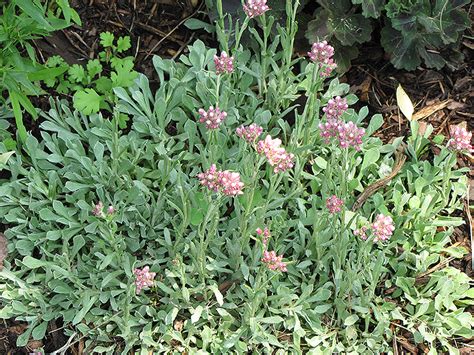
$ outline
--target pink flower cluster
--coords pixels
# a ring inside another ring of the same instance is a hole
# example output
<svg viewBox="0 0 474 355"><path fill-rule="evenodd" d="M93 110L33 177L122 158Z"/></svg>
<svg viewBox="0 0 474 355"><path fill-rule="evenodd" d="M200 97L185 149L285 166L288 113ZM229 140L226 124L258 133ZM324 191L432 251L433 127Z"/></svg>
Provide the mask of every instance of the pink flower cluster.
<svg viewBox="0 0 474 355"><path fill-rule="evenodd" d="M274 173L283 172L294 167L294 154L285 152L287 151L284 148L280 146L282 142L279 138L274 139L268 134L264 140L260 140L257 144L257 153L265 155L270 165L274 167Z"/></svg>
<svg viewBox="0 0 474 355"><path fill-rule="evenodd" d="M105 218L106 214L105 216L104 210L103 212L104 206L103 204L100 200L94 207L92 210L92 214L97 217L101 218ZM115 212L115 208L114 207L110 205L107 209L107 214L110 215L114 213Z"/></svg>
<svg viewBox="0 0 474 355"><path fill-rule="evenodd" d="M339 97L341 96L337 96L334 98L330 99L325 107L323 107L323 111L326 115L327 119L339 119L342 115L348 108L347 100L344 98Z"/></svg>
<svg viewBox="0 0 474 355"><path fill-rule="evenodd" d="M348 107L346 100L338 96L329 100L327 106L323 108L327 118L327 122L319 124L322 136L326 144L329 144L331 138L337 138L340 148L346 148L353 147L357 150L360 150L362 143L362 138L365 133L365 129L357 127L353 122L346 123L340 118L347 109Z"/></svg>
<svg viewBox="0 0 474 355"><path fill-rule="evenodd" d="M464 128L460 126L454 126L450 128L451 137L453 137L449 140L448 145L451 148L455 150L462 151L473 152L474 150L471 144L472 136L472 132L469 132Z"/></svg>
<svg viewBox="0 0 474 355"><path fill-rule="evenodd" d="M390 216L386 216L382 214L376 215L375 221L371 224L370 228L374 237L374 242L377 242L381 240L388 240L392 235L395 229L394 225L393 220ZM354 232L355 235L360 237L364 240L368 239L366 233L369 228L370 227L364 226L359 229L356 229Z"/></svg>
<svg viewBox="0 0 474 355"><path fill-rule="evenodd" d="M202 108L198 110L198 112L200 116L199 120L201 123L205 123L207 129L217 129L227 116L226 112L220 110L219 107L214 108L213 106L210 106L208 110L206 111Z"/></svg>
<svg viewBox="0 0 474 355"><path fill-rule="evenodd" d="M366 231L367 233L368 228L367 226L363 226L359 229L357 229L354 231L354 235L359 236L361 239L366 240L367 238Z"/></svg>
<svg viewBox="0 0 474 355"><path fill-rule="evenodd" d="M354 147L354 149L359 150L361 149L362 139L365 133L365 129L357 127L353 122L344 123L342 120L329 119L326 123L318 125L321 131L321 136L323 137L326 144L330 143L330 138L337 138L340 147L345 148Z"/></svg>
<svg viewBox="0 0 474 355"><path fill-rule="evenodd" d="M251 18L259 16L263 14L270 9L268 5L266 4L268 0L247 0L247 2L243 5L243 9L246 14L249 18Z"/></svg>
<svg viewBox="0 0 474 355"><path fill-rule="evenodd" d="M319 124L319 126L321 133L320 133L324 140L326 144L329 144L331 138L336 137L339 135L339 127L342 123L342 121L338 119L329 119L324 123Z"/></svg>
<svg viewBox="0 0 474 355"><path fill-rule="evenodd" d="M357 127L352 121L346 123L342 123L338 128L339 133L338 136L339 144L341 148L349 148L351 145L355 149L360 151L362 143L362 138L365 133L365 129Z"/></svg>
<svg viewBox="0 0 474 355"><path fill-rule="evenodd" d="M341 211L341 207L344 205L344 201L343 200L338 198L336 195L332 195L331 197L327 198L326 202L326 206L330 213L333 214Z"/></svg>
<svg viewBox="0 0 474 355"><path fill-rule="evenodd" d="M230 73L232 73L234 69L233 64L234 59L232 56L228 56L228 54L224 51L223 51L220 56L214 55L214 62L217 74Z"/></svg>
<svg viewBox="0 0 474 355"><path fill-rule="evenodd" d="M252 125L246 126L241 126L236 129L236 133L238 137L242 138L248 142L250 144L254 144L255 142L262 133L263 132L263 128L254 123L250 124Z"/></svg>
<svg viewBox="0 0 474 355"><path fill-rule="evenodd" d="M329 45L327 41L323 41L321 42L313 43L312 48L308 55L313 62L317 63L322 70L320 75L323 77L328 77L331 73L337 66L333 59L334 52L334 48Z"/></svg>
<svg viewBox="0 0 474 355"><path fill-rule="evenodd" d="M262 260L263 264L264 262L268 268L268 269L278 271L285 272L287 271L287 267L286 263L282 261L283 257L283 255L281 255L277 256L275 251L269 251L265 250L263 254Z"/></svg>
<svg viewBox="0 0 474 355"><path fill-rule="evenodd" d="M372 225L372 233L375 235L374 242L381 240L388 240L393 233L395 229L392 218L390 216L386 216L382 214L378 214L376 218Z"/></svg>
<svg viewBox="0 0 474 355"><path fill-rule="evenodd" d="M156 275L156 273L148 271L150 267L146 266L141 269L136 268L134 271L135 276L136 294L139 294L143 288L148 287L152 287L154 283L154 279Z"/></svg>
<svg viewBox="0 0 474 355"><path fill-rule="evenodd" d="M257 228L256 231L257 235L262 236L263 234L262 242L264 246L264 248L266 248L268 244L268 241L271 236L270 232L268 228L269 227L265 227L263 231L261 228Z"/></svg>
<svg viewBox="0 0 474 355"><path fill-rule="evenodd" d="M240 180L240 174L236 172L225 171L217 170L216 165L212 164L210 168L206 171L197 175L199 179L201 184L206 187L213 191L218 192L219 191L228 196L235 196L243 194L242 189L244 185Z"/></svg>

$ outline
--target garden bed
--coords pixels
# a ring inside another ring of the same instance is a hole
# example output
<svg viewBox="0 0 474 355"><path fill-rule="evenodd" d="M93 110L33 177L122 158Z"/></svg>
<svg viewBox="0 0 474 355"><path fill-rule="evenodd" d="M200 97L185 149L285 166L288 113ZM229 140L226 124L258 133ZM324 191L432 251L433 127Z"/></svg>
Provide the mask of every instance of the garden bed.
<svg viewBox="0 0 474 355"><path fill-rule="evenodd" d="M86 183L96 187L100 197L119 204L113 208L124 209L102 216L102 209L96 214L98 221L88 220L89 228L87 233L102 233L107 236L108 231L120 231L120 234L126 231L136 233L133 237L137 240L125 247L125 240L112 248L130 248L129 257L153 266L152 270L157 273L156 279L160 284L153 288L153 292L147 291L147 299L137 298L139 301L134 306L138 310L137 304L141 304L141 310L134 313L134 323L141 322L146 318L144 314L148 312L154 321L160 318L163 322L154 329L144 327L140 337L145 337L148 345L166 343L169 349L186 352L185 342L188 347L190 340L196 347L203 346L204 336L209 339L212 337L212 332L220 332L209 327L208 324L216 324L217 321L235 328L235 314L238 314L239 297L250 297L251 290L247 284L253 284L253 287L265 287L256 283L261 275L258 266L258 253L240 250L245 259L231 259L236 257L233 254L238 246L230 245L236 240L227 241L227 258L237 264L230 266L225 262L226 258L219 254L219 248L225 249L224 244L219 241L201 241L201 243L210 243L213 251L212 257L209 255L209 284L207 288L192 280L184 280L184 274L189 273L191 278L199 278L205 274L205 270L192 270L204 261L198 259L200 255L194 248L195 240L184 242L185 237L175 232L181 227L175 224L180 213L171 212L169 210L148 212L143 208L135 211L132 203L136 203L139 206L144 201L134 201L130 196L126 198L128 204L122 200L109 200L111 186L101 186L94 176L89 182L87 176L82 176ZM406 170L419 168L421 165L417 165L421 161L435 161L435 157L445 153L445 149L435 142L429 142L426 137L422 138L428 125L434 127L430 137L443 135L450 138L450 127L467 121L467 131L474 130L473 70L474 57L472 53L472 30L461 40L461 51L466 55L464 60L455 70L445 68L442 70L420 69L410 72L394 69L388 62L383 50L376 41L367 44L361 49L362 54L353 62L349 70L339 79L340 83L348 83L348 92L338 83L333 91L357 95L360 101L351 106L355 111L350 120L357 116L357 112L368 105L368 115L361 125L367 127L370 121L369 118L379 112L383 117L383 124L373 134L370 143L364 142L362 150L381 149L384 152L390 152L386 158L379 156L380 162L365 166L366 169L371 167L372 178L359 177L360 186L352 190L352 199L361 193L360 187L375 181L376 169L389 169L395 165L395 152L390 150L390 145L396 143L398 137L407 137L415 148L416 144L422 144L424 148L416 157L407 158ZM99 33L110 32L118 38L119 36L131 36L131 47L129 51L135 57L135 70L146 75L150 84L141 82L139 92L147 93L148 84L153 92L164 84L158 79L173 77L172 65L160 60L159 64L152 62L153 55L159 54L163 58L170 58L176 61L182 55L189 57L188 61L191 61L193 51L203 58L212 54L199 45L189 47L195 40L200 39L210 47L218 47L215 37L202 30L189 30L184 24L191 17L205 19L202 13L205 10L205 5L194 1L178 1L175 5L168 1L148 2L118 0L106 3L99 0L84 2L77 0L70 3L81 17L83 26L76 25L53 33L53 36L34 41L39 60L44 61L54 55L61 55L70 64L86 64L89 59L98 58L103 48L99 40ZM439 250L435 253L435 243L424 241L422 236L415 243L409 238L419 232L410 230L408 218L393 215L399 227L404 229L404 232L396 231L394 244L390 244L390 249L374 248L374 255L381 255L380 258L391 258L390 262L384 262L384 273L396 276L408 283L404 284L401 281L396 284L385 278L373 284L374 290L372 295L377 294L373 302L383 306L378 311L394 314L396 307L404 308L408 302L399 294L409 294L410 287L420 290L435 278L449 277L449 282L458 282L460 286L466 280L454 271L450 271L450 276L436 273L450 265L472 279L472 270L471 236L473 224L469 205L472 205L474 200L474 171L471 157L462 154L457 155L457 160L449 167L454 186L462 183L462 179L454 170L464 169L471 192L462 202L457 200L454 207L448 203L440 208L440 215L428 215L438 227L432 232L438 236L447 234L451 242L446 243L446 235ZM311 295L320 301L303 307L327 307L322 301L327 300L326 292L336 292L321 281L324 279L323 273L318 268L324 268L324 259L313 260L307 255L308 259L305 261L304 242L296 243L294 247L284 248L296 260L288 260L291 282L283 278L280 284L277 283L263 297L269 296L268 302L276 302L270 307L270 314L263 312L264 315L253 315L254 321L257 319L257 325L251 325L253 333L257 329L262 338L265 331L274 331L274 333L264 340L267 349L271 346L280 347L281 344L290 344L289 349L296 344L304 335L294 336L320 327L312 323L314 320L308 314L300 315L301 320L311 325L306 330L293 324L285 328L278 328L284 317L290 317L292 310L285 302L285 291L289 299ZM291 238L304 238L300 236L313 233L315 229L323 227L303 219L311 218L305 214L297 215L302 206L313 212L317 210L318 218L329 218L324 211L323 200L311 196L321 193L327 195L329 191L321 189L306 181L300 192L293 191L301 201L298 201L298 206L292 206L295 203L284 197L284 191L272 185L271 167L259 177L266 183L252 198L249 203L244 196L241 202L221 201L218 208L222 213L222 223L228 223L231 229L238 229L234 215L242 213L256 200L263 201L263 196L267 193L270 197L272 191L275 193L275 201L266 204L267 213L257 217L246 215L254 226L257 220L262 228L268 223L282 234L270 243L291 244L291 240L283 234L291 235ZM122 332L128 328L117 319L105 324L115 324L115 327L100 329L103 325L86 322L86 314L81 315L85 320L74 317L74 327L69 320L65 326L60 319L50 320L44 340L30 340L25 347L16 347L15 343L20 335L25 334L27 323L18 321L9 320L0 328L0 339L4 339L3 344L0 342L0 352L27 353L36 348L43 348L47 353L62 348L69 352L80 354L97 346L103 351L118 351L127 348L127 337L133 337L131 334L117 335L117 328ZM175 164L166 159L166 154L182 157L187 150L189 153L184 160L187 168L178 173L191 172L196 175L196 167L205 171L210 166L211 158L219 158L216 161L225 162L225 157L217 151L211 149L209 158L200 161L196 156L205 152L202 145L196 141L183 143L181 155L172 145L166 147L159 144L159 138L167 142L178 142L180 137L189 134L190 127L183 121L183 113L177 111L172 113L172 122L167 123L166 127L161 122L158 123L159 128L143 121L142 111L134 109L137 102L136 97L129 96L126 91L120 91L121 114L129 114L133 120L126 121L122 131L131 134L129 139L137 139L137 143L143 143L144 148L148 141L156 150L159 160L168 164L159 166L160 171L167 171L169 174L175 174ZM99 157L101 149L104 155L104 147L99 148L97 137L76 132L72 121L66 120L71 114L57 106L56 113L68 123L63 123L50 117L42 117L38 121L26 121L27 130L31 130L38 141L43 139L41 127L48 127L51 135L54 132L61 134L61 130L71 130L71 138L81 142L87 149L94 149L94 156ZM416 353L429 352L430 345L426 342L420 341L420 335L413 335L413 330L406 323L408 321L401 314L398 320L392 319L388 326L391 332L398 334L392 338L391 345L394 353L402 352ZM136 189L136 194L147 196L149 189L173 189L168 187L169 181L152 172L158 170L158 165L146 155L141 156L140 150L132 144L110 140L122 144L121 148L135 152L145 166L144 170L130 175L131 181L141 174L144 184L128 185L128 189ZM192 235L207 213L210 213L210 206L201 210L199 206L211 204L202 188L196 188L199 185L197 177L184 181L182 186L196 194L189 198L193 210L200 211L196 215L194 211L189 226L182 228ZM329 162L330 156L325 148L318 148L317 153L309 153L308 162L298 172L307 178L313 174L316 178L321 172L319 170ZM360 332L363 337L375 329L376 325L366 323L365 332L360 317L368 312L368 305L362 306L363 301L354 308L356 310L341 323L353 332ZM396 90L400 83L415 105L414 121L419 121L418 132L413 133L413 123L406 119L397 103ZM54 218L58 218L57 212L66 205L81 204L81 218L84 219L85 206L82 201L90 200L94 194L94 189L88 189L86 194L76 201L65 192L60 193L59 202L63 207L57 209L54 207ZM384 195L385 189L381 189L380 196L377 193L373 201L369 198L365 211L389 211L377 205L377 199L386 199L393 208L403 210L403 206L395 207L402 202L388 193ZM20 228L15 229L15 223L7 213L1 214L9 220L0 230L8 234L9 240L12 238L11 233L20 232L26 241L29 234ZM298 119L289 127L278 126L271 119L261 118L261 124L285 136L286 129L298 129ZM410 189L408 181L410 178L405 170L393 178L389 185L391 189L398 186L399 189ZM198 64L185 62L192 80L201 85L211 85L208 79L199 76ZM462 345L457 347L461 353L469 354L474 344L472 339L463 339L459 336L449 339L452 346L456 347L456 341L460 340ZM96 127L105 136L110 134L112 136L117 132L106 123L84 119L83 124ZM312 347L326 345L325 334L313 335L311 339L314 343L303 341L302 349L304 352ZM40 269L47 265L40 263L32 265L42 258L36 245L31 259L27 259L25 264L33 270ZM224 137L205 135L205 131L192 128L196 138L208 142L220 142ZM144 235L143 230L147 228L146 219L149 218L160 226L165 225L158 234L150 230L151 236ZM257 164L257 161L240 155L231 149L225 151L237 161L240 159L240 164ZM50 105L48 96L41 96L32 100L35 106L47 111ZM55 244L53 249L55 254L48 256L48 263L58 263L59 266L65 261L58 256L61 249ZM296 103L303 107L307 102L307 94L300 93L289 101L288 107ZM338 329L340 325L335 326L330 319L332 316L321 308L322 324L331 324L331 331ZM23 149L32 157L36 149L42 151L32 139ZM282 203L282 206L286 206L286 216L289 220L287 226L279 218L282 218L277 205L271 204ZM398 259L403 268L413 268L415 271L407 277L392 262ZM261 242L253 231L249 236L249 246L259 248ZM76 169L74 178L72 172L67 179L76 180L82 174L80 166L71 163L71 169ZM311 49L303 49L308 43L298 42L295 50L295 57ZM75 186L69 185L69 193L81 193L81 181L74 182ZM53 87L48 89L52 95L58 95L71 101L72 93L57 93ZM313 290L311 283L317 283L310 272L317 273L321 290ZM178 109L185 111L197 102L188 102L177 104ZM170 229L173 238L177 238L176 246L185 247L186 251L175 250L170 239ZM48 167L49 174L65 174L67 170ZM439 287L422 297L425 300L442 292ZM235 351L244 351L244 346L236 339L232 345ZM295 293L288 290L296 286L290 283L299 278L298 284L302 288ZM31 247L23 245L26 248L17 255L18 260L28 257L26 251ZM15 167L6 177L26 174ZM287 177L280 181L285 188L291 188L291 179ZM230 116L235 127L235 116L245 121L250 117L241 117L233 111ZM429 339L432 334L421 327L421 336ZM224 92L223 100L229 103L234 103L233 98ZM240 143L235 145L249 154L253 151ZM289 133L285 145L290 150L290 142L295 142ZM179 210L179 199L171 200L169 206L175 206ZM101 255L99 259L108 259L103 250L93 250ZM354 153L353 169L361 169ZM225 228L216 228L218 234L228 236ZM234 304L236 308L212 308L226 304ZM188 328L190 322L203 326L200 329ZM113 309L114 300L111 296L101 309L105 309L108 301ZM101 270L111 267L97 261L97 266ZM41 282L42 276L30 277L33 283ZM274 309L278 303L285 309L281 314ZM166 215L169 221L163 221L153 213ZM253 348L246 348L249 351L264 351L255 344ZM119 275L123 279L133 279L127 272ZM223 83L223 90L230 90L232 83ZM77 325L84 325L81 330L85 335L79 337ZM15 195L10 188L5 191L12 194L12 201L21 195ZM136 218L145 218L140 222L128 220L133 215ZM314 159L319 155L325 158L314 165ZM235 161L231 165L231 170L236 170L240 166ZM111 172L113 176L120 167L112 165ZM116 342L120 345L116 348L103 345ZM147 249L146 242L158 250L157 252ZM432 252L437 255L435 261L428 261ZM193 100L207 100L197 93ZM413 212L420 224L424 217ZM264 116L263 111L255 110L256 117ZM176 305L170 299L177 297L182 297ZM314 144L322 145L323 140L310 140ZM181 283L173 281L169 285L167 279L181 279ZM143 126L133 127L132 122L142 122ZM108 148L112 159L115 159L113 148ZM33 294L41 289L36 287L28 290ZM62 144L68 144L64 137L62 139L65 141L56 146L60 151ZM160 209L155 203L148 202L153 209ZM437 345L447 346L443 337ZM451 294L456 304L464 303ZM113 113L104 112L105 117L113 118ZM326 271L329 276L328 281L333 276L334 271ZM224 339L221 339L224 347L231 346ZM465 312L472 312L472 306L466 306ZM181 333L188 337L183 341L179 339ZM459 187L453 188L454 197L459 191ZM421 255L425 246L429 255ZM114 335L110 339L106 339L110 330ZM57 284L49 287L52 289L64 286ZM327 219L336 226L339 223L332 219ZM360 247L359 241L349 248ZM177 88L167 87L171 94ZM47 212L37 209L42 217ZM45 217L44 221L52 221L52 217ZM84 244L88 248L89 239L84 240ZM117 181L116 187L126 183ZM375 307L370 309L370 314L378 309ZM447 221L447 226L442 226L441 221ZM341 224L341 233L347 233ZM462 219L465 223L460 226L458 221ZM74 250L76 241L69 246ZM244 222L240 226L251 228ZM51 242L57 240L55 236L51 236ZM410 192L421 196L420 191ZM410 286L409 278L413 278L413 284ZM153 238L165 238L158 242ZM113 266L115 262L112 258L109 262ZM124 159L123 164L132 162ZM246 92L247 97L252 95L251 92ZM162 182L154 184L153 179ZM251 275L258 270L258 276ZM304 304L304 298L297 300ZM353 334L346 334L348 340ZM148 213L148 217L143 217L143 213ZM350 164L345 160L339 163ZM258 343L257 338L253 340L254 344ZM246 177L253 175L248 171ZM204 315L208 317L203 324ZM37 205L42 205L40 201L35 202ZM316 179L320 183L321 175ZM416 258L416 264L410 258ZM419 297L412 294L407 297ZM240 102L247 102L242 97ZM127 225L127 228L122 228L122 224ZM298 235L297 228L302 228ZM167 272L160 274L160 269ZM165 310L169 313L159 314ZM64 326L68 331L62 332ZM144 111L144 105L139 108ZM76 114L75 119L81 119ZM190 253L191 259L185 253ZM10 260L11 265L14 265L13 260ZM119 282L112 279L109 282ZM101 218L105 221L102 226ZM253 262L250 266L245 263ZM92 292L89 300L93 299ZM83 307L87 302L83 300ZM35 305L44 311L41 306ZM227 143L230 136L228 132ZM273 274L268 274L273 279ZM185 199L181 201L185 205ZM348 300L352 302L350 295ZM244 309L246 305L240 305ZM353 324L359 324L357 328ZM430 190L424 191L429 194ZM115 310L117 315L120 311ZM202 228L213 228L212 226ZM394 305L392 310L390 304Z"/></svg>

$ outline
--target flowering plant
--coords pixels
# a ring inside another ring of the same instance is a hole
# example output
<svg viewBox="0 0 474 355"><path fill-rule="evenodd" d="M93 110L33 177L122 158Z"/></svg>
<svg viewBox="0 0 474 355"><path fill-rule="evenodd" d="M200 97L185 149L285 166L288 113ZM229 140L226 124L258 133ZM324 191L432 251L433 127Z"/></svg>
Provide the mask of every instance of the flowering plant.
<svg viewBox="0 0 474 355"><path fill-rule="evenodd" d="M5 283L1 287L2 317L28 321L31 326L21 341L44 338L49 325L60 321L66 335L78 341L86 337L85 346L92 352L128 353L132 351L269 353L274 351L328 353L388 353L401 328L429 347L450 349L452 339L472 337L472 316L466 311L473 298L468 286L469 276L444 267L446 255L460 257L465 249L449 242L454 227L463 223L453 212L461 210L466 183L465 170L455 168L459 142L466 142L466 133L456 144L444 142L441 136L431 139L430 127L422 134L414 121L410 135L386 144L373 135L382 124L382 115L368 116L368 108L352 109L357 99L327 68L333 64L328 43L316 44L326 52L299 58L292 57L296 30L296 5L288 1L286 27L276 23L265 1L247 1L247 15L236 31L225 31L223 13L216 26L220 49L209 49L199 40L176 62L153 57L160 86L153 92L145 75L140 75L132 88L114 90L119 100L111 121L99 114L87 116L71 111L65 102L51 101L51 111L43 113L42 142L30 135L22 153L6 162L11 176L0 185L0 220L9 226L5 232L11 250L0 274ZM430 144L439 146L440 153L431 161L421 158ZM246 30L256 39L253 47L243 48L239 40ZM400 149L406 160L398 173L392 172ZM131 127L121 131L118 116L130 115ZM303 94L307 102L299 110L292 101ZM415 282L420 273L431 277L425 286ZM262 25L261 33L252 27L256 21ZM381 181L387 182L379 189L372 188ZM359 197L367 197L354 208Z"/></svg>

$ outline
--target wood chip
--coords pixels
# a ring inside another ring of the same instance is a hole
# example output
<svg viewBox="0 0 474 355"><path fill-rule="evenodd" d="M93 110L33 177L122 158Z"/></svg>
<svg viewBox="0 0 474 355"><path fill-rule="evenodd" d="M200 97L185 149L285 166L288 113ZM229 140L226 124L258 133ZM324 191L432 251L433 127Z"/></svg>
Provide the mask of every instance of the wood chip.
<svg viewBox="0 0 474 355"><path fill-rule="evenodd" d="M453 100L449 99L444 101L427 106L426 106L422 109L414 114L412 118L414 120L421 120L430 116L436 112L442 110Z"/></svg>

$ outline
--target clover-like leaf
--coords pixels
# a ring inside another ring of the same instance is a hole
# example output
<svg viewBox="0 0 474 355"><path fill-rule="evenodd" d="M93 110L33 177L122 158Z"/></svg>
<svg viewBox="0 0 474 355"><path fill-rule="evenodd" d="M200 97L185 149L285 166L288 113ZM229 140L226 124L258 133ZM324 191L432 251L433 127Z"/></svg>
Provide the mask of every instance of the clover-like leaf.
<svg viewBox="0 0 474 355"><path fill-rule="evenodd" d="M80 90L75 93L73 99L73 104L76 109L87 115L93 113L98 113L102 99L100 95L98 95L96 91L92 89L88 88L89 89Z"/></svg>
<svg viewBox="0 0 474 355"><path fill-rule="evenodd" d="M89 60L89 62L87 64L87 70L89 75L91 79L95 77L96 75L101 73L103 69L103 68L98 59L93 59L95 60Z"/></svg>
<svg viewBox="0 0 474 355"><path fill-rule="evenodd" d="M68 71L70 81L79 83L83 81L85 78L85 72L84 67L78 64L75 64L71 66Z"/></svg>
<svg viewBox="0 0 474 355"><path fill-rule="evenodd" d="M128 87L133 84L133 80L138 76L137 72L133 70L134 62L133 64L133 59L129 58L125 58L119 61L115 61L114 66L115 71L111 73L111 79L114 87Z"/></svg>
<svg viewBox="0 0 474 355"><path fill-rule="evenodd" d="M123 37L119 37L119 39L117 41L117 46L116 50L120 53L126 51L131 48L131 43L130 38L129 36L125 36Z"/></svg>
<svg viewBox="0 0 474 355"><path fill-rule="evenodd" d="M100 34L100 43L103 47L108 48L106 47L111 47L113 46L114 36L113 34L107 31Z"/></svg>
<svg viewBox="0 0 474 355"><path fill-rule="evenodd" d="M469 25L469 18L462 6L470 2L465 0L452 1L444 0L437 0L433 2L416 2L407 6L395 1L391 1L386 5L387 15L391 20L381 31L381 42L384 48L391 56L391 62L397 68L413 70L422 63L422 58L428 67L433 67L439 69L445 65L446 61L439 53L444 49L449 49L447 46L458 41L459 37Z"/></svg>
<svg viewBox="0 0 474 355"><path fill-rule="evenodd" d="M330 14L328 10L321 7L317 9L312 20L308 23L307 30L304 36L310 41L308 42L312 43L318 42L324 39L330 41L331 34L329 34L328 27L327 25Z"/></svg>
<svg viewBox="0 0 474 355"><path fill-rule="evenodd" d="M469 28L470 21L467 12L460 7L471 2L468 0L460 0L456 1L446 0L437 0L429 13L421 12L417 14L417 19L420 24L422 24L426 33L436 33L445 45L456 42L465 29Z"/></svg>

